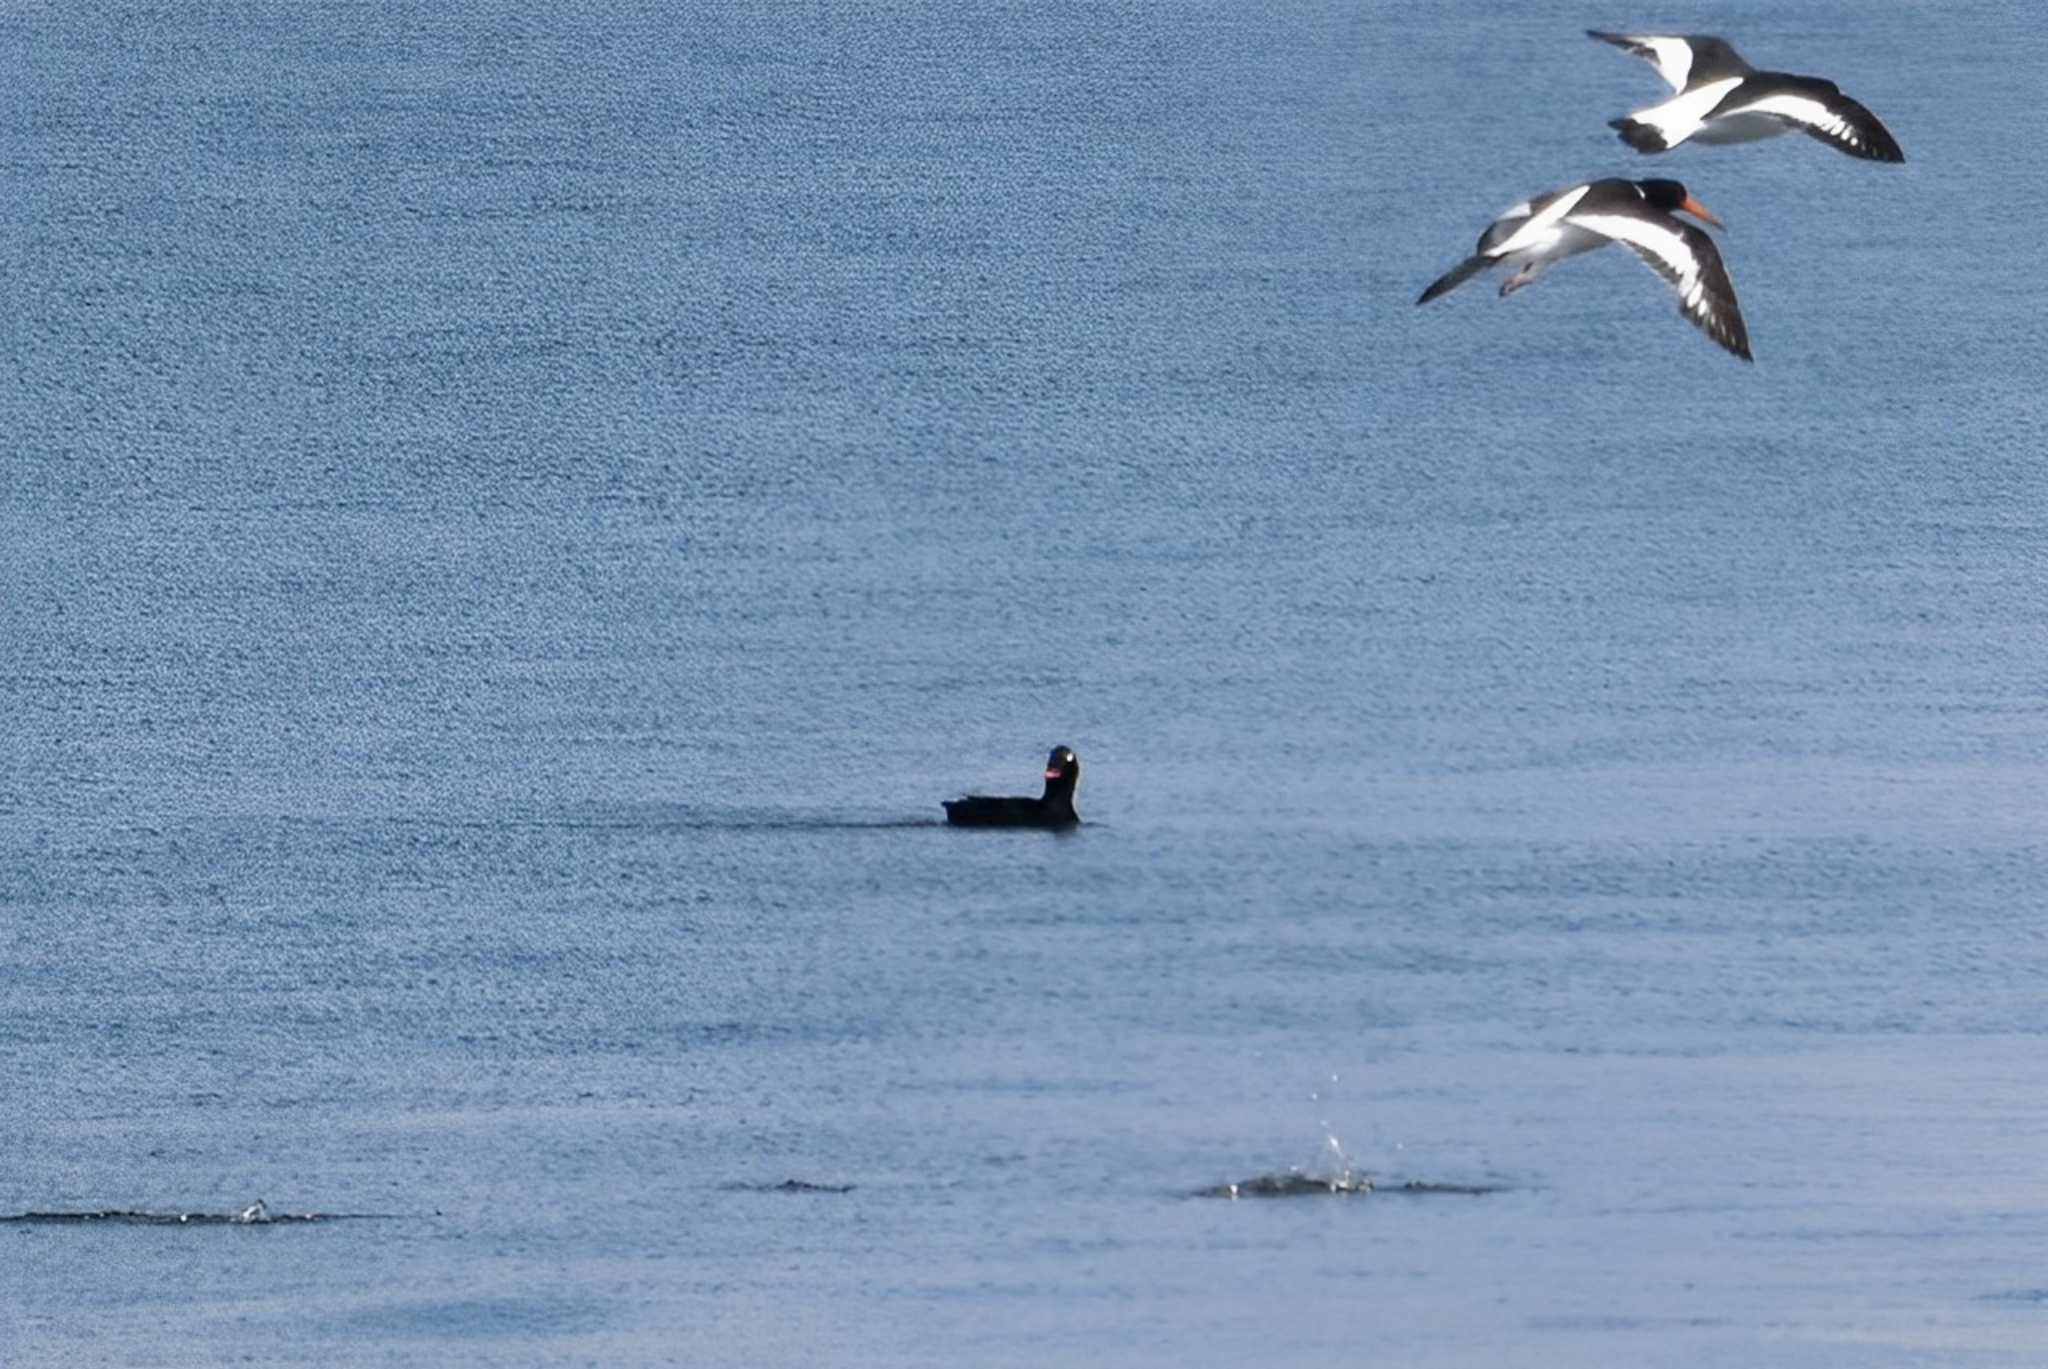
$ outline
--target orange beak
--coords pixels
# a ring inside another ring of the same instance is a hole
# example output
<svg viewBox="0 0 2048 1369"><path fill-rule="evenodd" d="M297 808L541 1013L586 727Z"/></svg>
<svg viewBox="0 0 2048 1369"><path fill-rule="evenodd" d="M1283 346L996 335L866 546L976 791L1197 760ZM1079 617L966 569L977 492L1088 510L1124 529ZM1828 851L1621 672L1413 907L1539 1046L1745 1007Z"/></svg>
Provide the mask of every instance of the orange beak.
<svg viewBox="0 0 2048 1369"><path fill-rule="evenodd" d="M1062 772L1059 768L1049 767L1044 771L1044 778L1047 780L1056 780L1062 777Z"/></svg>
<svg viewBox="0 0 2048 1369"><path fill-rule="evenodd" d="M1688 195L1678 207L1679 212L1687 212L1704 221L1717 227L1726 228L1724 223L1697 200Z"/></svg>

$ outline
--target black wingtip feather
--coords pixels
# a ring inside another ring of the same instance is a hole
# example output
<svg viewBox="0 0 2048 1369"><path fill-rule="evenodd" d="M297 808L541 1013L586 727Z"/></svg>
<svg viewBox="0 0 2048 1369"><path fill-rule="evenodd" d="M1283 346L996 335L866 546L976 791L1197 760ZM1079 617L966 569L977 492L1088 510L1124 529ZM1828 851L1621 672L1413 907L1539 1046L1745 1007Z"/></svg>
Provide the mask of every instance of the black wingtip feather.
<svg viewBox="0 0 2048 1369"><path fill-rule="evenodd" d="M1731 312L1717 317L1705 317L1689 314L1681 307L1680 316L1692 323L1723 349L1745 363L1755 364L1745 324L1731 297L1728 302Z"/></svg>
<svg viewBox="0 0 2048 1369"><path fill-rule="evenodd" d="M1903 151L1884 127L1864 111L1866 118L1856 125L1857 137L1852 139L1799 124L1800 129L1815 139L1850 156L1881 163L1900 164L1906 160Z"/></svg>
<svg viewBox="0 0 2048 1369"><path fill-rule="evenodd" d="M1811 137L1850 156L1882 163L1898 164L1905 161L1905 155L1893 135L1867 107L1842 93L1835 83L1822 78L1781 76L1777 79L1795 94L1807 96L1825 107L1835 120L1831 126L1819 126L1800 119L1786 119L1788 124Z"/></svg>
<svg viewBox="0 0 2048 1369"><path fill-rule="evenodd" d="M1845 149L1866 159L1884 163L1900 164L1906 160L1904 152L1888 129L1867 108L1853 101L1846 101L1861 117L1856 124L1868 142L1859 147Z"/></svg>

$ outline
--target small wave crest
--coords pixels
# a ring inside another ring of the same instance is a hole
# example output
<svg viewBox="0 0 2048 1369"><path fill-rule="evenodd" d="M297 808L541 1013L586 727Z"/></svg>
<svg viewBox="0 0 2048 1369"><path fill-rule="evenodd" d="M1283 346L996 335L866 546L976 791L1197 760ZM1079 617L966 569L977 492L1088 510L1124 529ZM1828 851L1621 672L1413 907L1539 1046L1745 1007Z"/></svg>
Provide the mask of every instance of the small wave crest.
<svg viewBox="0 0 2048 1369"><path fill-rule="evenodd" d="M1196 1190L1193 1196L1235 1199L1319 1196L1356 1196L1371 1193L1375 1186L1369 1177L1347 1174L1327 1176L1311 1175L1300 1170L1255 1176L1244 1180L1219 1184Z"/></svg>
<svg viewBox="0 0 2048 1369"><path fill-rule="evenodd" d="M820 1183L790 1178L777 1182L733 1182L723 1186L727 1191L790 1194L842 1194L852 1192L856 1185Z"/></svg>
<svg viewBox="0 0 2048 1369"><path fill-rule="evenodd" d="M0 1223L23 1225L88 1225L93 1224L171 1226L242 1226L300 1224L337 1221L387 1219L391 1214L304 1213L272 1212L263 1200L259 1200L235 1212L161 1211L113 1209L79 1211L37 1210L0 1216Z"/></svg>

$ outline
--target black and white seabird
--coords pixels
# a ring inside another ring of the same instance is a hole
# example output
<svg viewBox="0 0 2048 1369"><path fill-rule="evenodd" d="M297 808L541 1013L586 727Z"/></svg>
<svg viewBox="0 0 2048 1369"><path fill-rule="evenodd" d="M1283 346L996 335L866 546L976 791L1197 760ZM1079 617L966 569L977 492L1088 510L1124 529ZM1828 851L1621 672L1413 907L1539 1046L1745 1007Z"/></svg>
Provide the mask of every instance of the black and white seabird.
<svg viewBox="0 0 2048 1369"><path fill-rule="evenodd" d="M1040 798L972 795L943 803L948 823L955 826L1069 828L1080 823L1073 799L1080 772L1078 757L1070 747L1056 746L1050 751L1044 772L1045 788Z"/></svg>
<svg viewBox="0 0 2048 1369"><path fill-rule="evenodd" d="M1489 268L1506 265L1515 269L1499 290L1502 298L1526 286L1557 261L1620 241L1667 281L1679 295L1681 314L1740 359L1751 360L1746 328L1728 275L1716 246L1705 232L1672 216L1681 210L1716 225L1720 222L1677 181L1658 179L1636 181L1613 178L1578 184L1514 205L1484 231L1472 255L1428 287L1416 302L1421 306Z"/></svg>
<svg viewBox="0 0 2048 1369"><path fill-rule="evenodd" d="M1671 99L1610 122L1626 143L1643 153L1663 152L1687 140L1705 143L1737 143L1766 138L1796 129L1854 156L1882 162L1904 162L1904 154L1891 134L1872 112L1825 79L1754 69L1722 38L1704 35L1626 35L1587 29L1589 37L1617 46L1652 63L1677 94Z"/></svg>

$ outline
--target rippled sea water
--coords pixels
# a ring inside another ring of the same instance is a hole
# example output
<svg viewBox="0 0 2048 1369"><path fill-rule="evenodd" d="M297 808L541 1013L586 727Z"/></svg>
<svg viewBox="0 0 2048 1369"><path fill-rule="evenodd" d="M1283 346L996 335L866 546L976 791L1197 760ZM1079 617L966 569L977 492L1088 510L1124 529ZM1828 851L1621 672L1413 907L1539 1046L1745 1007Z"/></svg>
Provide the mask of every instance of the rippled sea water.
<svg viewBox="0 0 2048 1369"><path fill-rule="evenodd" d="M1579 33L1655 19L1560 6L968 4L11 6L0 17L0 339L0 1303L6 1364L2038 1365L2048 1353L2048 503L2038 147L2048 32L2028 5L1723 5L1709 21L1757 63L1830 76L1887 121L1910 160L1878 167L1797 138L1639 160L1603 124L1661 97L1653 70ZM1661 284L1617 250L1576 261L1504 303L1482 282L1419 311L1411 302L1507 203L1591 175L1672 173L1717 212L1758 361L1739 365L1678 320ZM965 790L1029 792L1053 743L1081 753L1080 831L952 832L937 804Z"/></svg>

